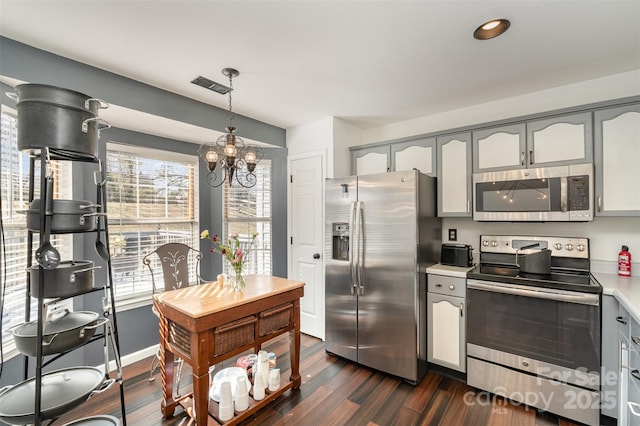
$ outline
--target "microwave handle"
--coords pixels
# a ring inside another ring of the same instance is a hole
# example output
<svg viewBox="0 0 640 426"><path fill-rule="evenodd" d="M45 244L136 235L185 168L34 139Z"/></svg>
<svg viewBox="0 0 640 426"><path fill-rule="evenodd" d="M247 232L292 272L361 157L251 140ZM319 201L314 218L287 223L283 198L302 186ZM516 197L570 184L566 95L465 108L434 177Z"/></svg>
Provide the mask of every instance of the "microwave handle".
<svg viewBox="0 0 640 426"><path fill-rule="evenodd" d="M567 212L568 206L568 192L567 188L568 184L567 179L566 177L562 177L560 181L560 187L561 195L560 193L561 207L561 212Z"/></svg>

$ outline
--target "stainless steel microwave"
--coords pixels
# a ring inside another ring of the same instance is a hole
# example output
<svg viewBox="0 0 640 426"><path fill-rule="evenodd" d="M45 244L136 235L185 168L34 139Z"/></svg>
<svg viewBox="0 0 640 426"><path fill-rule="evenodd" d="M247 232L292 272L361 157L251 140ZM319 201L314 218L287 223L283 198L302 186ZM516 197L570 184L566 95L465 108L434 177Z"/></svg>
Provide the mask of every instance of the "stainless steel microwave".
<svg viewBox="0 0 640 426"><path fill-rule="evenodd" d="M479 221L592 221L594 188L592 164L575 164L575 165L478 173L473 174L473 219Z"/></svg>

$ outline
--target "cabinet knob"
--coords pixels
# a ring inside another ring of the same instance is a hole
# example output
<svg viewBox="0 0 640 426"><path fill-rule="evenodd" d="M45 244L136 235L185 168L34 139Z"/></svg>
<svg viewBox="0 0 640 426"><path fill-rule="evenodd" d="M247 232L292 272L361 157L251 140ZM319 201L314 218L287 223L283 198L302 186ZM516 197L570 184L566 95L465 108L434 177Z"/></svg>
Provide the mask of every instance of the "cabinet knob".
<svg viewBox="0 0 640 426"><path fill-rule="evenodd" d="M314 255L313 253L313 259L320 259L320 255L319 253L315 253Z"/></svg>
<svg viewBox="0 0 640 426"><path fill-rule="evenodd" d="M439 288L442 287L442 284L438 283L439 284L435 284L435 287Z"/></svg>
<svg viewBox="0 0 640 426"><path fill-rule="evenodd" d="M455 288L455 287L452 283L450 286L449 284L449 289L453 291Z"/></svg>
<svg viewBox="0 0 640 426"><path fill-rule="evenodd" d="M640 380L640 371L636 369L633 369L630 373L635 379Z"/></svg>
<svg viewBox="0 0 640 426"><path fill-rule="evenodd" d="M640 337L638 336L633 336L632 334L631 338L632 342L637 345L640 345Z"/></svg>
<svg viewBox="0 0 640 426"><path fill-rule="evenodd" d="M616 316L616 321L624 325L628 324L627 323L626 319L624 317L620 316L618 316L617 318Z"/></svg>

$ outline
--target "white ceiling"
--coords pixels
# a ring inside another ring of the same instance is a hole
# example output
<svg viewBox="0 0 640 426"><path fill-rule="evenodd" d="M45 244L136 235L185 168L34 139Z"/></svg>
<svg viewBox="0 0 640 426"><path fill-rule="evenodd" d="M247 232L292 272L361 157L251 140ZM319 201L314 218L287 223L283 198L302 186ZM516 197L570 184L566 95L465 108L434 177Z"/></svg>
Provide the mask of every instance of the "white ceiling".
<svg viewBox="0 0 640 426"><path fill-rule="evenodd" d="M93 0L0 0L0 35L226 109L228 98L189 83L199 74L221 83L229 83L220 71L225 67L237 68L241 75L234 80L233 107L236 112L286 129L329 116L340 117L360 127L369 128L595 78L640 69L640 0L624 1L613 0L465 1L224 1L202 0L121 1ZM473 40L472 33L479 24L497 16L511 20L511 29L501 37L486 41Z"/></svg>

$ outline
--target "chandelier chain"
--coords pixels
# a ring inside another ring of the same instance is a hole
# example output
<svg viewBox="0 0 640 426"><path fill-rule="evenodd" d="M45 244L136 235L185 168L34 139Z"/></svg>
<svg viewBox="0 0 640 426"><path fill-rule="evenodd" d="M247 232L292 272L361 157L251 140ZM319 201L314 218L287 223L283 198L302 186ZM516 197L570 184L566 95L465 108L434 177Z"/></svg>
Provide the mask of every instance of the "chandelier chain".
<svg viewBox="0 0 640 426"><path fill-rule="evenodd" d="M229 81L230 89L231 89L228 94L229 94L229 99L228 114L229 127L232 127L232 121L234 117L234 115L232 109L232 103L233 83L233 75L229 73Z"/></svg>

